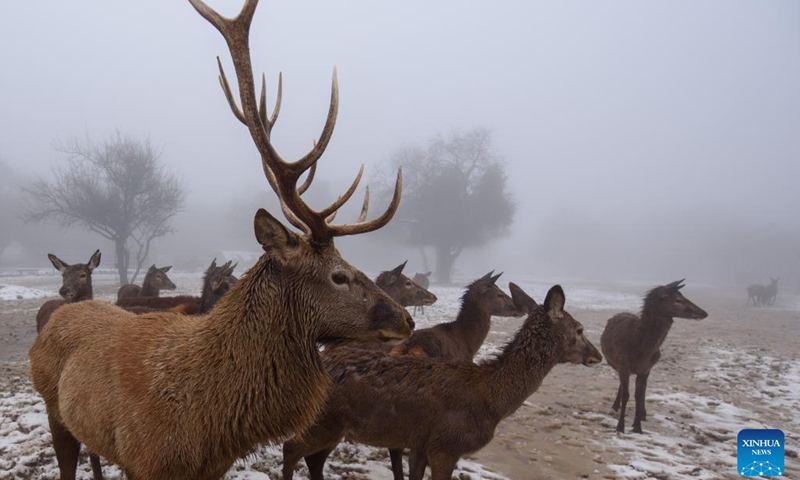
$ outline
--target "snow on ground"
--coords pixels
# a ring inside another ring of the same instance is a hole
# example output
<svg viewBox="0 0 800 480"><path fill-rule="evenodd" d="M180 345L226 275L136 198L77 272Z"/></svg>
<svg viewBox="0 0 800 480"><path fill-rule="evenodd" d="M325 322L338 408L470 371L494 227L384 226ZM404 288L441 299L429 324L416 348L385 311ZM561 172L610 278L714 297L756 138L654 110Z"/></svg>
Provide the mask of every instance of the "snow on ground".
<svg viewBox="0 0 800 480"><path fill-rule="evenodd" d="M58 294L54 291L47 291L15 285L0 285L0 301L5 301L22 300L43 298L55 296Z"/></svg>

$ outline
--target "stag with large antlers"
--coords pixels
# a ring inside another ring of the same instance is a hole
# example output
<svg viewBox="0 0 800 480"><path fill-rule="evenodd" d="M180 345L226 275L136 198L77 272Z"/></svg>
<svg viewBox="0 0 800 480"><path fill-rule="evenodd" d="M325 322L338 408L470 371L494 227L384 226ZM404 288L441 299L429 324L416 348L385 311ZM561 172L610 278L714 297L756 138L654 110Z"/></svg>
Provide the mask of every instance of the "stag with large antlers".
<svg viewBox="0 0 800 480"><path fill-rule="evenodd" d="M414 326L409 314L362 273L343 260L333 243L334 237L369 232L382 227L392 218L400 201L401 179L399 172L393 200L384 214L367 222L367 200L357 223L333 225L330 218L354 191L358 182L328 208L314 212L302 199L296 182L305 171L312 169L325 150L334 127L338 102L335 75L328 118L323 133L309 154L293 164L282 160L269 141L278 108L268 120L263 89L259 107L254 94L248 35L257 0L248 0L236 18L223 18L199 0L189 0L196 10L222 32L231 52L239 87L241 110L236 105L223 72L220 79L235 115L248 127L262 158L262 165L288 220L304 233L293 233L262 208L255 214L255 235L265 252L207 315L192 318L175 313L161 312L137 316L105 302L88 301L59 308L29 351L34 386L44 397L62 480L74 480L80 443L119 465L131 480L208 480L221 478L236 459L252 451L256 445L288 438L310 426L324 405L332 383L319 357L318 343L344 339L397 341L409 337Z"/></svg>

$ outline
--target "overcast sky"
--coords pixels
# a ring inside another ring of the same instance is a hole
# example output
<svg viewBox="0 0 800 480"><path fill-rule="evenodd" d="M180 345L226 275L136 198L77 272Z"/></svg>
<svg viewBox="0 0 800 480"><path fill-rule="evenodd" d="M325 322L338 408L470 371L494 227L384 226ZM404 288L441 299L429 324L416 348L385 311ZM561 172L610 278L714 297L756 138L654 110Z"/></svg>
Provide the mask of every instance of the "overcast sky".
<svg viewBox="0 0 800 480"><path fill-rule="evenodd" d="M421 143L434 134L479 126L493 128L497 152L504 157L519 206L513 240L524 243L548 217L575 210L597 221L624 221L646 211L698 211L710 216L737 218L754 224L797 223L800 218L800 5L795 1L536 2L532 1L261 1L250 33L255 69L265 73L273 100L279 70L284 74L284 104L272 139L285 158L303 155L321 129L327 110L333 66L338 68L341 102L336 132L318 174L335 185L349 181L363 161L368 178L398 145ZM5 2L0 11L0 37L3 51L0 96L0 157L20 171L47 173L51 162L60 158L50 147L53 139L87 134L100 141L115 131L143 137L162 147L164 163L185 179L190 202L209 197L203 192L268 188L247 131L231 114L216 79L216 54L233 75L228 53L220 34L196 13L187 1L75 1ZM237 12L241 2L210 2L226 15Z"/></svg>

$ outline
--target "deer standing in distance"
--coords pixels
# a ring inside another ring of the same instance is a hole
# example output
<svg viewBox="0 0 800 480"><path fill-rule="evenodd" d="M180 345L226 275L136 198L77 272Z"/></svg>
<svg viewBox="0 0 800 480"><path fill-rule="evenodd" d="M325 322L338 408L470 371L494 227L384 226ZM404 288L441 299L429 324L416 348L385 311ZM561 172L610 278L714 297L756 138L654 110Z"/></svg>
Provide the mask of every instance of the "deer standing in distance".
<svg viewBox="0 0 800 480"><path fill-rule="evenodd" d="M753 306L759 306L762 304L766 294L766 290L764 285L760 284L752 284L747 287L748 299L746 303L746 307L752 300Z"/></svg>
<svg viewBox="0 0 800 480"><path fill-rule="evenodd" d="M376 279L375 283L397 302L404 307L413 306L416 308L418 306L431 305L437 301L437 297L432 293L427 290L427 286L423 286L413 281L402 273L407 261L406 261L391 270L382 272Z"/></svg>
<svg viewBox="0 0 800 480"><path fill-rule="evenodd" d="M171 291L176 289L176 286L167 275L172 266L156 267L154 263L148 270L143 279L143 283L141 287L133 284L127 284L120 287L117 293L117 300L134 297L158 297L161 290L167 290Z"/></svg>
<svg viewBox="0 0 800 480"><path fill-rule="evenodd" d="M429 271L425 273L415 273L415 274L412 280L417 284L428 291L430 284L429 278L432 272ZM418 307L423 315L424 313L424 305L415 306L415 305L413 309L413 314L416 314Z"/></svg>
<svg viewBox="0 0 800 480"><path fill-rule="evenodd" d="M236 264L231 265L231 261L227 262L221 266L216 265L215 258L204 274L201 292L200 296L181 295L166 297L131 297L118 300L115 304L124 309L138 314L169 310L189 315L202 314L209 312L218 301L238 280L233 274Z"/></svg>
<svg viewBox="0 0 800 480"><path fill-rule="evenodd" d="M432 480L450 480L459 457L482 448L491 441L497 424L520 407L527 398L537 390L546 376L557 363L596 364L602 361L600 353L584 335L583 326L563 309L565 297L561 286L550 288L542 308L526 295L528 302L524 307L530 313L514 337L497 357L479 364L461 361L444 362L437 359L408 356L390 356L380 352L348 348L337 349L324 356L325 366L333 378L335 385L324 411L313 427L283 444L283 480L292 479L296 462L304 457L312 480L322 480L324 464L328 456L343 438L370 445L395 449L410 448L410 480L422 480L427 465L431 466Z"/></svg>
<svg viewBox="0 0 800 480"><path fill-rule="evenodd" d="M775 301L777 295L778 287L778 282L780 278L775 279L775 278L770 277L770 283L764 287L764 292L763 296L762 305L773 305Z"/></svg>
<svg viewBox="0 0 800 480"><path fill-rule="evenodd" d="M36 316L36 326L37 334L41 332L56 309L66 304L93 299L92 272L100 265L101 255L99 248L92 255L86 265L81 263L70 265L60 259L55 254L48 253L48 258L56 269L62 273L62 286L59 290L62 299L47 300L39 309ZM103 476L99 456L90 452L89 457L95 480L102 480Z"/></svg>
<svg viewBox="0 0 800 480"><path fill-rule="evenodd" d="M641 422L646 420L645 396L648 378L651 370L661 357L660 349L673 323L673 318L701 320L707 317L707 312L693 303L680 293L685 279L652 289L645 295L641 314L620 313L609 319L601 337L601 349L609 364L619 374L619 387L612 409L620 412L616 432L624 432L626 406L629 399L629 379L631 375L636 375L635 390L635 414L632 428L634 433L642 433Z"/></svg>
<svg viewBox="0 0 800 480"><path fill-rule="evenodd" d="M235 19L224 18L199 0L189 0L193 7L225 36L235 67L242 109L237 106L222 70L219 78L233 113L247 126L262 158L262 167L288 221L304 233L293 233L264 209L259 209L254 218L255 237L265 252L207 315L190 317L166 311L137 316L107 302L88 301L60 308L33 344L29 354L34 387L44 398L62 480L74 480L80 442L118 465L130 480L220 480L236 459L250 453L257 445L287 439L311 426L324 405L333 382L322 364L317 344L339 339L401 340L410 336L413 324L409 313L341 257L333 242L336 237L376 231L390 221L398 208L402 185L399 171L393 198L384 214L367 221L368 192L357 222L333 225L328 219L356 191L357 181L334 203L318 212L301 199L297 180L321 158L331 136L338 109L338 88L334 73L329 114L319 141L307 155L295 162L285 162L274 149L270 135L279 107L268 119L263 88L260 105L255 96L248 38L257 0L247 0Z"/></svg>

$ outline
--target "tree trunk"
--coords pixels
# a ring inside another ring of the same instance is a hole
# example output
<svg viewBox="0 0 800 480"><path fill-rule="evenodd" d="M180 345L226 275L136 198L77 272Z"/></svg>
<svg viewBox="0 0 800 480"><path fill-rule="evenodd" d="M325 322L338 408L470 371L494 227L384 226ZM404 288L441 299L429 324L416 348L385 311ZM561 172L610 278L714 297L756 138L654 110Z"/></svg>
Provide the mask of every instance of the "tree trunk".
<svg viewBox="0 0 800 480"><path fill-rule="evenodd" d="M124 285L129 283L128 278L129 254L125 244L125 239L121 239L117 238L115 242L116 264L120 281L120 285Z"/></svg>
<svg viewBox="0 0 800 480"><path fill-rule="evenodd" d="M440 245L435 247L436 257L436 274L437 282L444 284L451 284L451 276L455 261L460 254L462 249L461 247L455 247Z"/></svg>
<svg viewBox="0 0 800 480"><path fill-rule="evenodd" d="M430 271L429 264L429 260L427 255L425 251L425 247L423 246L419 246L421 247L418 247L420 254L422 258L422 273Z"/></svg>

